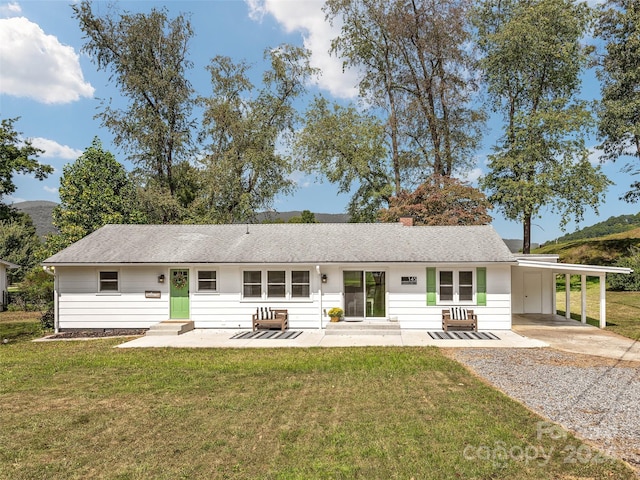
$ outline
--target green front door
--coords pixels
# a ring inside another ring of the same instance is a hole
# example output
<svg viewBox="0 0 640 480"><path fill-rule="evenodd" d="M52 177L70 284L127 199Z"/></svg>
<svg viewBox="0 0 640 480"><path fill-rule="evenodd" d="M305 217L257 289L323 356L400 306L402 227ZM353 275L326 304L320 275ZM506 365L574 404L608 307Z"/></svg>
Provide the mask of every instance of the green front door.
<svg viewBox="0 0 640 480"><path fill-rule="evenodd" d="M189 319L189 270L170 270L170 319Z"/></svg>

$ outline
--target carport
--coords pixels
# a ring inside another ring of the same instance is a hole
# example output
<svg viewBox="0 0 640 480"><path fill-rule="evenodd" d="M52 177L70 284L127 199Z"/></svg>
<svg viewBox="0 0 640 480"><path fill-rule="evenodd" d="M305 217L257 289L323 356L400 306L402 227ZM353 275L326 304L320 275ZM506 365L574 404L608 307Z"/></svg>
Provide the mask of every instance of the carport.
<svg viewBox="0 0 640 480"><path fill-rule="evenodd" d="M550 285L552 290L551 294L545 296L543 291L539 294L551 302L551 312L525 312L526 306L523 306L523 311L514 313L550 313L554 314L557 310L556 299L556 284L555 279L557 275L564 275L566 287L565 292L565 318L570 318L570 280L571 275L579 275L581 279L581 322L586 324L587 312L587 276L594 276L599 278L599 328L605 328L606 324L606 273L613 273L630 274L634 270L627 268L619 267L578 264L556 263L557 255L540 260L519 257L517 268L521 268L527 271L536 271L545 272L548 280L544 285ZM524 298L537 294L528 288L525 281L521 287ZM514 287L514 292L518 292L518 288Z"/></svg>

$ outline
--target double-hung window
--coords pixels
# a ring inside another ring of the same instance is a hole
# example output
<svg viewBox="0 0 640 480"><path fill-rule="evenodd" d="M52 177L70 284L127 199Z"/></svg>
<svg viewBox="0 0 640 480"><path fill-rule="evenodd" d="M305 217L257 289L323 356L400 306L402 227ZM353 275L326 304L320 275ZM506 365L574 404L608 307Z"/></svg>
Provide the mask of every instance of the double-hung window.
<svg viewBox="0 0 640 480"><path fill-rule="evenodd" d="M438 284L439 302L444 303L472 303L474 299L474 273L470 270L440 270L438 276Z"/></svg>
<svg viewBox="0 0 640 480"><path fill-rule="evenodd" d="M119 292L118 277L118 271L99 271L99 292Z"/></svg>
<svg viewBox="0 0 640 480"><path fill-rule="evenodd" d="M284 298L286 295L286 271L267 271L267 298Z"/></svg>
<svg viewBox="0 0 640 480"><path fill-rule="evenodd" d="M243 271L243 297L248 298L260 298L262 295L262 271Z"/></svg>
<svg viewBox="0 0 640 480"><path fill-rule="evenodd" d="M310 271L291 271L291 294L292 298L308 298L310 295Z"/></svg>
<svg viewBox="0 0 640 480"><path fill-rule="evenodd" d="M198 292L217 292L217 271L213 270L199 270L198 273Z"/></svg>

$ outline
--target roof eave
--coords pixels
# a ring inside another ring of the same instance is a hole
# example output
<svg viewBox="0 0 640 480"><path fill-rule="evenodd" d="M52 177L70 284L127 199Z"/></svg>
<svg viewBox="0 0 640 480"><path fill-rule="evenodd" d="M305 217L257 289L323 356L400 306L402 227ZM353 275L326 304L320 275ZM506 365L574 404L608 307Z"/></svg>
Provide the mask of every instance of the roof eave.
<svg viewBox="0 0 640 480"><path fill-rule="evenodd" d="M616 273L625 274L629 274L633 272L633 269L624 267L602 266L598 265L578 264L555 263L540 261L524 260L518 259L517 262L518 266L543 269L551 270L557 273L578 274L587 274L591 273L596 274Z"/></svg>

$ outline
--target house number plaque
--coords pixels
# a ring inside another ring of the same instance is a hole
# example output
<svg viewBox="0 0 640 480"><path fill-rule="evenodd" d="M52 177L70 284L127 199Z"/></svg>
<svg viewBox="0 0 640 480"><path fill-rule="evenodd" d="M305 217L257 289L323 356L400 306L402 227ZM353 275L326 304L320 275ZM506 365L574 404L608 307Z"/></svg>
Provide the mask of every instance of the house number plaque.
<svg viewBox="0 0 640 480"><path fill-rule="evenodd" d="M401 279L401 284L404 285L417 285L417 276L402 276Z"/></svg>
<svg viewBox="0 0 640 480"><path fill-rule="evenodd" d="M161 298L161 291L145 291L145 297L148 298Z"/></svg>

